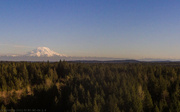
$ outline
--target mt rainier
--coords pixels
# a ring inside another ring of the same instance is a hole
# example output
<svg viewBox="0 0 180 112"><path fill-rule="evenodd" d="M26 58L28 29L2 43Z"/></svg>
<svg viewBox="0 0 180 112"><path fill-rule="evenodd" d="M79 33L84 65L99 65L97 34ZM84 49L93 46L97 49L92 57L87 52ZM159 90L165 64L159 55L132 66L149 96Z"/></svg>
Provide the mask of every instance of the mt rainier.
<svg viewBox="0 0 180 112"><path fill-rule="evenodd" d="M53 61L66 60L69 58L66 55L62 54L60 54L51 50L47 47L39 47L25 54L19 55L4 55L0 56L0 61L48 61L46 60Z"/></svg>
<svg viewBox="0 0 180 112"><path fill-rule="evenodd" d="M65 55L64 54L60 54L51 50L47 47L39 47L35 49L30 52L27 53L26 56L30 56L39 57L51 57L58 56L62 57L63 56L64 58Z"/></svg>

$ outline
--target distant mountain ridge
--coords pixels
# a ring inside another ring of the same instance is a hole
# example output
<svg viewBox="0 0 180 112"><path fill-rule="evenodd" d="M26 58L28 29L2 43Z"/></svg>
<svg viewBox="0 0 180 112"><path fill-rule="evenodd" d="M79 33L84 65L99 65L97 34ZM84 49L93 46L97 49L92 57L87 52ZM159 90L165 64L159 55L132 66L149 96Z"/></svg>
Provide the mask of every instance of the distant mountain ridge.
<svg viewBox="0 0 180 112"><path fill-rule="evenodd" d="M61 54L49 49L48 47L39 47L23 55L8 55L0 56L0 61L49 61L56 61L63 60L76 62L89 63L107 63L113 63L130 62L134 62L132 63L141 62L168 62L169 60L161 59L154 59L150 58L138 59L137 60L133 59L121 58L116 58L100 57L79 57L67 56L63 54ZM180 61L178 60L170 60L171 61Z"/></svg>
<svg viewBox="0 0 180 112"><path fill-rule="evenodd" d="M49 49L48 47L39 47L25 54L21 55L6 55L0 56L0 61L49 61L47 60L51 61L55 61L64 60L68 61L79 60L102 60L100 61L105 60L113 60L118 58L114 58L100 57L80 57L66 56L65 54L61 54Z"/></svg>

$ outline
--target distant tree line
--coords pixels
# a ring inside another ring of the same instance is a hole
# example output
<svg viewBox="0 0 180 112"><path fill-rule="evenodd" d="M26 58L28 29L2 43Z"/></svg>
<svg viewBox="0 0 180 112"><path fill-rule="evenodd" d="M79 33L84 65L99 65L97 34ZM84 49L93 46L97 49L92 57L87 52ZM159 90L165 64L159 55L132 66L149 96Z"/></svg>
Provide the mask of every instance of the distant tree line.
<svg viewBox="0 0 180 112"><path fill-rule="evenodd" d="M0 62L0 105L2 110L9 109L13 111L16 109L44 109L53 111L72 112L180 112L180 63L72 63L64 61L54 62L55 63L47 62Z"/></svg>

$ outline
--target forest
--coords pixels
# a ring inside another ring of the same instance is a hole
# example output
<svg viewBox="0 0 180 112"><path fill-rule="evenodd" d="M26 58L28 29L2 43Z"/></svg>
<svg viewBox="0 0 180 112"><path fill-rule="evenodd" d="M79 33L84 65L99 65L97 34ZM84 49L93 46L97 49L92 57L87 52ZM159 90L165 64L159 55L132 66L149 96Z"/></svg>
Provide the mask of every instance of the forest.
<svg viewBox="0 0 180 112"><path fill-rule="evenodd" d="M57 62L0 62L0 111L5 112L9 111L13 112L18 111L24 112L31 111L46 112L44 111L59 112L180 112L180 63L176 62L158 63L153 62L121 63L86 63L68 62L59 60L61 61Z"/></svg>

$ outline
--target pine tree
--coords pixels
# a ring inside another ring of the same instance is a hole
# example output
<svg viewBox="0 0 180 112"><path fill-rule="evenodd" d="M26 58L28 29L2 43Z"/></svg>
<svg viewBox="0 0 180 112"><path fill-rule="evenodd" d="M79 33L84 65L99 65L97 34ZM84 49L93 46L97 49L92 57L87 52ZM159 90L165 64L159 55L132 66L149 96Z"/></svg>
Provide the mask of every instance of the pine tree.
<svg viewBox="0 0 180 112"><path fill-rule="evenodd" d="M6 108L2 103L1 107L1 111L3 112L7 112Z"/></svg>
<svg viewBox="0 0 180 112"><path fill-rule="evenodd" d="M97 104L96 100L94 100L93 112L100 112L100 111Z"/></svg>
<svg viewBox="0 0 180 112"><path fill-rule="evenodd" d="M150 94L148 90L147 89L145 98L144 103L144 109L146 112L150 111L148 112L151 112L153 107L153 102Z"/></svg>
<svg viewBox="0 0 180 112"><path fill-rule="evenodd" d="M160 112L158 106L156 104L155 107L154 112Z"/></svg>

